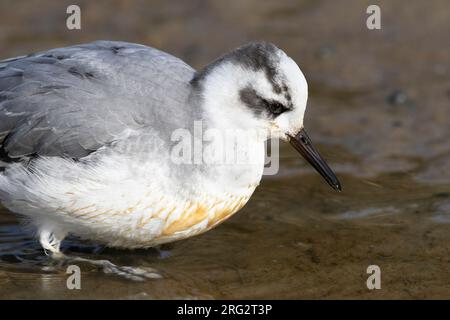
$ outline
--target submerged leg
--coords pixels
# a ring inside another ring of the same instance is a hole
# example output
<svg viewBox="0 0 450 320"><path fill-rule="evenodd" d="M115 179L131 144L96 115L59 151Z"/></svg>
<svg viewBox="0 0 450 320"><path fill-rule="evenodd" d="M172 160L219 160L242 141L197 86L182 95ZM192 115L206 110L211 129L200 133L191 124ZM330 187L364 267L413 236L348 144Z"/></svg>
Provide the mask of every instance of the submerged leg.
<svg viewBox="0 0 450 320"><path fill-rule="evenodd" d="M60 246L63 239L65 238L66 234L65 232L47 229L48 228L44 228L39 230L39 240L46 254L52 256L52 258L57 258L63 255L60 250Z"/></svg>
<svg viewBox="0 0 450 320"><path fill-rule="evenodd" d="M107 274L111 274L123 277L131 280L138 281L142 281L146 279L159 279L163 277L154 269L149 267L118 266L107 260L100 260L90 259L79 257L74 257L65 255L64 258L66 261L73 262L80 262L90 264L102 269L103 272Z"/></svg>
<svg viewBox="0 0 450 320"><path fill-rule="evenodd" d="M154 269L147 267L118 266L107 260L99 260L76 257L66 255L60 251L60 246L62 241L67 234L63 232L51 231L48 229L41 229L39 232L39 240L46 254L51 256L54 259L67 263L77 262L86 263L100 268L104 273L117 275L131 280L140 281L147 279L158 279L163 277Z"/></svg>

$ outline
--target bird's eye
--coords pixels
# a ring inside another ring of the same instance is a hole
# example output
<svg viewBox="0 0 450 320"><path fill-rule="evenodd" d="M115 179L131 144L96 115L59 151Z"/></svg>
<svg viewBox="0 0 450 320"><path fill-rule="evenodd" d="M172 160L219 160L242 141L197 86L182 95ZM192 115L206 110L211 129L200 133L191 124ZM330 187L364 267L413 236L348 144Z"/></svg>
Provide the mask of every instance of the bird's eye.
<svg viewBox="0 0 450 320"><path fill-rule="evenodd" d="M266 101L266 104L270 113L276 116L277 116L288 110L284 105L278 102L274 101Z"/></svg>

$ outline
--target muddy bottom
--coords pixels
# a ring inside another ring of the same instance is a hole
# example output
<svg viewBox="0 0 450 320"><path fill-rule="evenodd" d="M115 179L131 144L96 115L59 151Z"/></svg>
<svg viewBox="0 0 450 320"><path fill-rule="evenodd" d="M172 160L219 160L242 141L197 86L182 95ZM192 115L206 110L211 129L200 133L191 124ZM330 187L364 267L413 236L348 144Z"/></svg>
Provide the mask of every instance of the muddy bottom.
<svg viewBox="0 0 450 320"><path fill-rule="evenodd" d="M65 266L57 266L43 254L36 240L20 226L10 213L3 212L0 216L0 298L96 298L141 299L204 298L208 299L259 298L450 298L450 187L434 187L411 180L412 173L391 175L369 179L357 178L340 174L345 188L343 193L334 193L321 179L306 168L294 170L289 164L296 165L297 159L288 151L289 155L282 158L284 164L279 176L266 177L246 207L229 220L206 234L155 249L133 251L105 249L100 246L73 239L66 240L63 251L72 255L95 259L107 259L119 265L155 268L163 275L163 279L136 282L111 275L107 275L89 265L82 265L81 290L68 290L66 286L67 276ZM382 269L382 290L368 290L366 269L370 265L377 265Z"/></svg>

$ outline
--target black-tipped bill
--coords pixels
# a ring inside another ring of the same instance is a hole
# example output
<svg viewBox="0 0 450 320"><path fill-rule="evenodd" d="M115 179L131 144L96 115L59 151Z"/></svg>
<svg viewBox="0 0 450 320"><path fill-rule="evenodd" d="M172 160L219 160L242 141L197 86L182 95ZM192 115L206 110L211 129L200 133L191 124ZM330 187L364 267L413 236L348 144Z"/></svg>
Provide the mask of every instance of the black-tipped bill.
<svg viewBox="0 0 450 320"><path fill-rule="evenodd" d="M342 189L341 185L338 179L334 173L325 161L314 147L309 137L304 128L298 132L295 137L288 134L290 144L316 169L332 188L340 192Z"/></svg>

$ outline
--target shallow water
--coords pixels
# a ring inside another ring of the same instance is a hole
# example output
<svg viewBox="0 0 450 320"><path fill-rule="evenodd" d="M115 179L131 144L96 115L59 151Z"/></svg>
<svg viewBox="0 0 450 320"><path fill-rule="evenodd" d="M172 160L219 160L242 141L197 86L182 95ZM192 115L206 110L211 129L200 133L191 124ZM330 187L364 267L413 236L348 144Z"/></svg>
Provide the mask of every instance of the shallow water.
<svg viewBox="0 0 450 320"><path fill-rule="evenodd" d="M0 230L0 297L7 298L209 298L372 298L398 297L409 298L449 298L450 228L450 186L433 187L413 181L410 174L395 174L369 179L340 174L346 189L340 194L331 191L316 174L299 170L286 176L266 178L247 206L236 215L216 229L198 237L164 246L159 250L126 251L109 249L72 239L65 244L64 250L70 254L96 259L111 259L115 264L157 268L165 278L139 283L104 274L88 265L82 266L82 290L67 291L65 267L52 266L30 233L26 233L8 213L2 214ZM379 265L382 271L382 290L375 292L367 290L365 269L372 264Z"/></svg>
<svg viewBox="0 0 450 320"><path fill-rule="evenodd" d="M449 111L450 99L450 4L446 1L415 1L381 2L383 27L381 31L369 32L364 25L366 2L349 0L343 9L335 2L309 1L287 1L261 5L255 1L235 1L222 2L194 2L188 7L183 3L115 1L126 18L115 20L114 6L99 2L85 5L86 14L82 32L69 32L59 26L66 8L49 1L39 2L43 12L49 12L45 19L33 15L33 0L14 5L0 4L0 56L4 58L46 48L97 39L119 39L150 44L176 54L199 67L225 50L252 39L264 39L275 42L297 60L309 79L310 92L309 107L305 121L311 137L345 185L343 193L335 193L288 145L282 145L279 173L275 176L266 176L247 205L237 214L215 229L200 236L164 246L160 249L129 251L108 249L72 238L65 242L64 249L68 253L94 259L108 259L119 265L156 268L164 279L136 282L105 274L88 265L82 265L82 290L67 290L65 267L56 265L44 255L32 233L21 226L12 213L0 208L0 298L117 298L121 299L204 298L450 298L450 115ZM383 289L371 291L366 288L366 268L373 263L381 267ZM418 25L416 16L424 19Z"/></svg>

